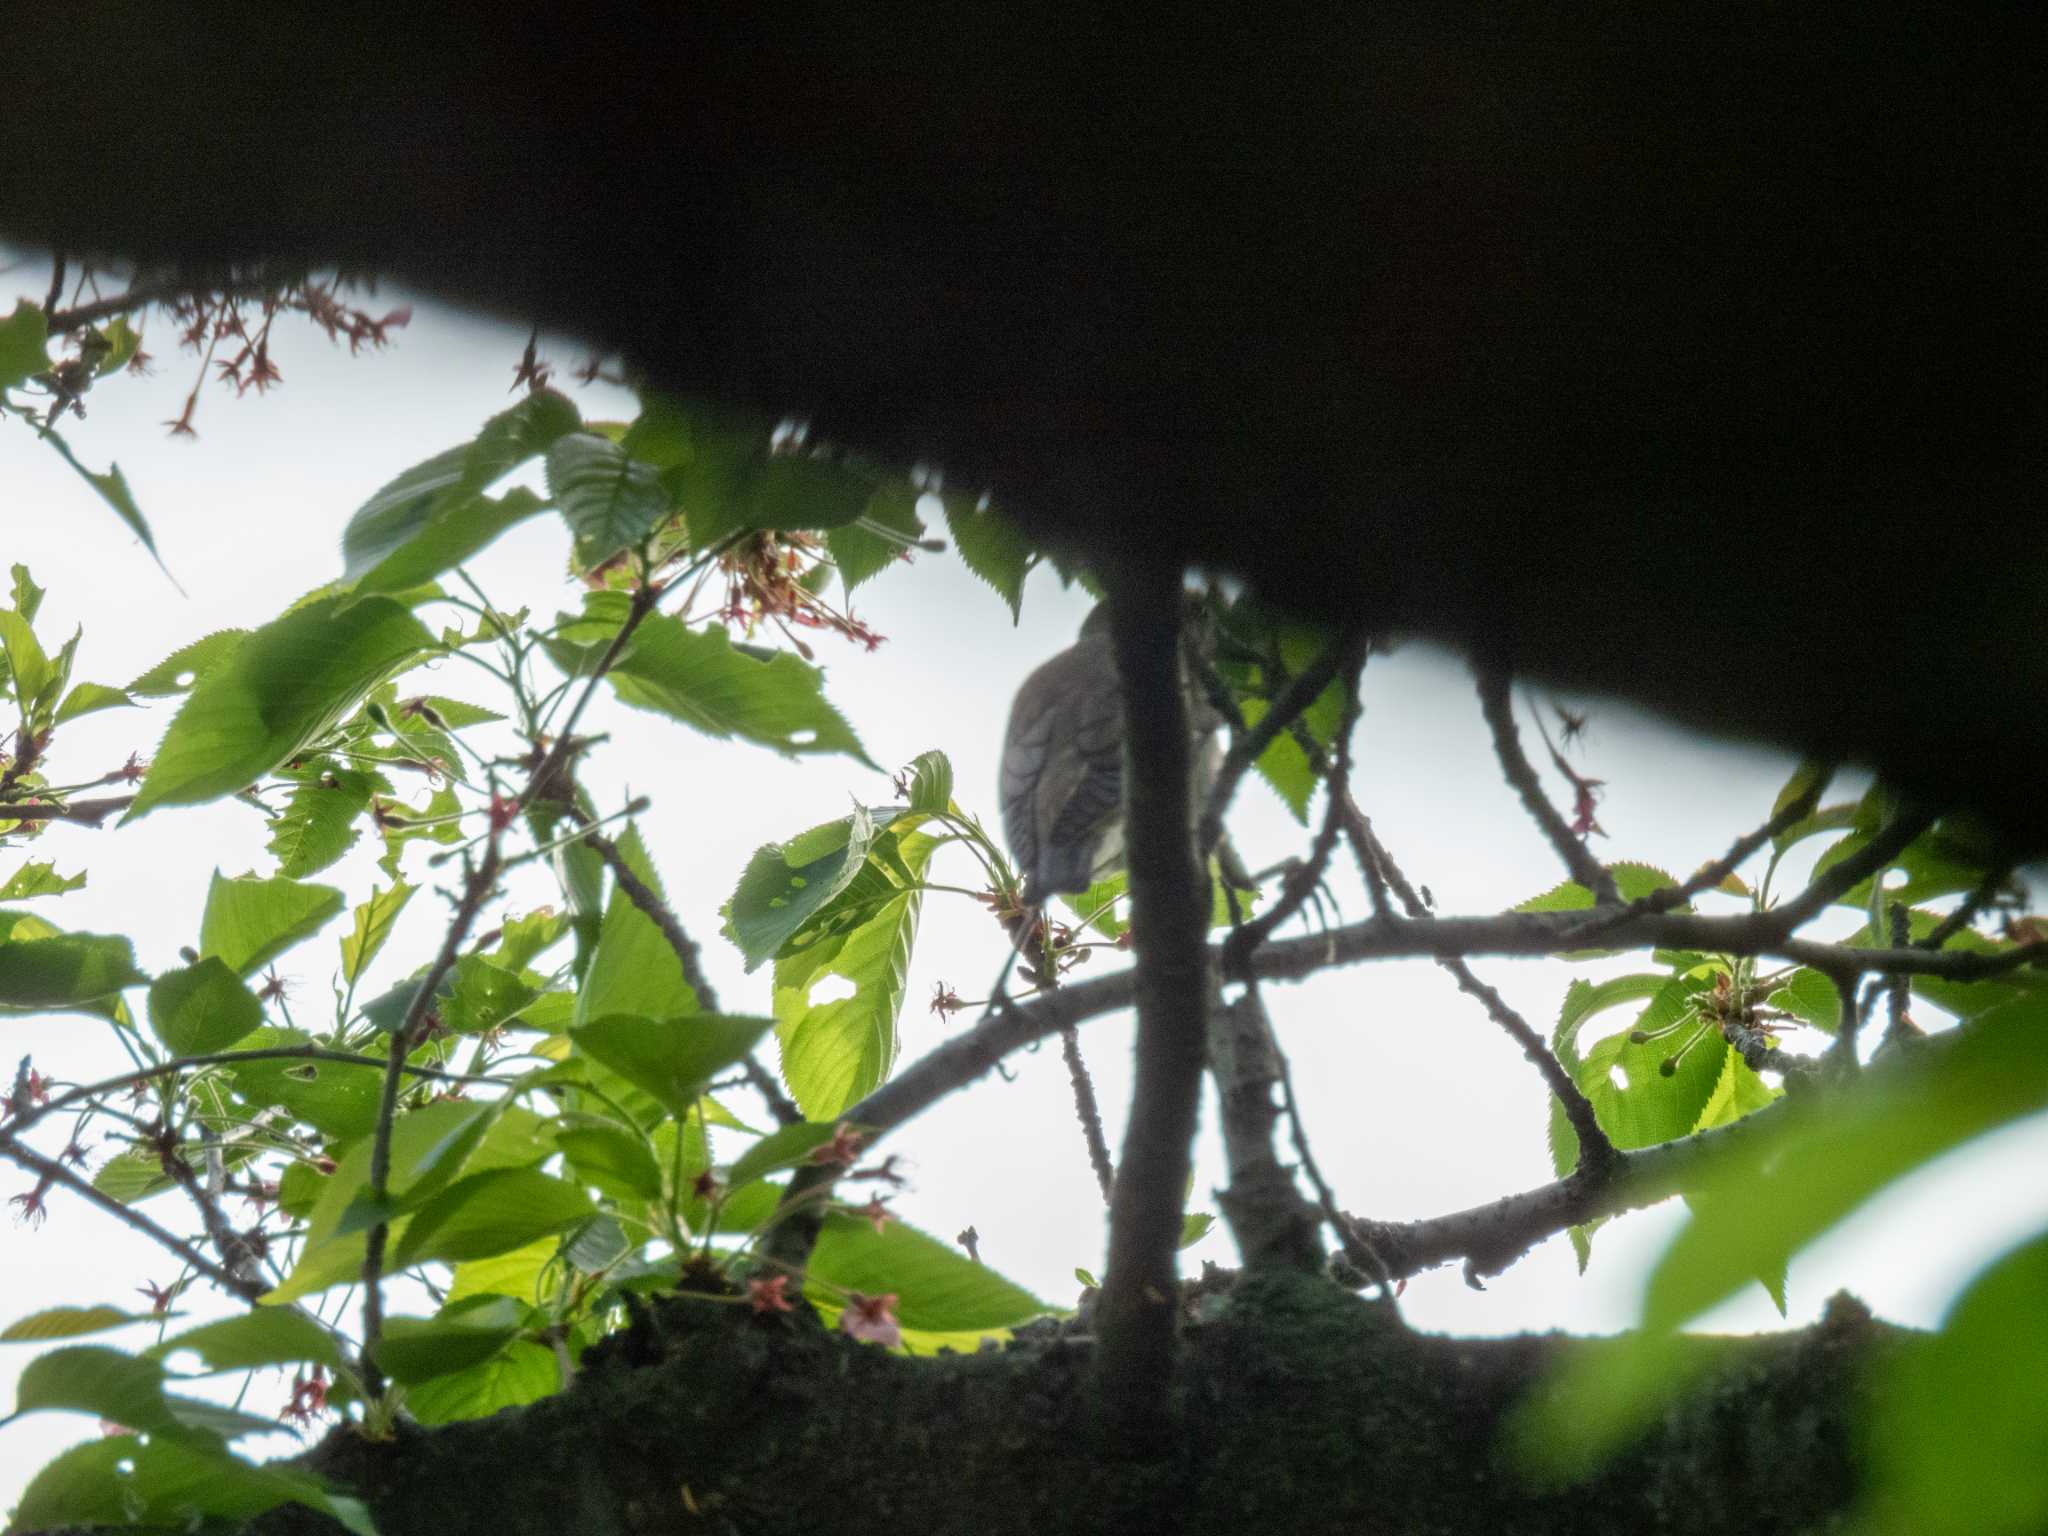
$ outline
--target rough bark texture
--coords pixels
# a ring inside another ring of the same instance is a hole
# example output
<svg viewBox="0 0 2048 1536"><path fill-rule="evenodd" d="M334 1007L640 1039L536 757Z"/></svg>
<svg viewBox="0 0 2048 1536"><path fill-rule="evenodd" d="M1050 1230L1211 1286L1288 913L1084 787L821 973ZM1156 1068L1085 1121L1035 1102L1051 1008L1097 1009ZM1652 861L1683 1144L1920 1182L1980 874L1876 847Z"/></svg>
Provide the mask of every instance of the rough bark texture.
<svg viewBox="0 0 2048 1536"><path fill-rule="evenodd" d="M815 1331L757 1324L743 1309L678 1299L658 1305L652 1325L593 1349L571 1391L528 1408L373 1445L336 1435L312 1459L365 1493L385 1536L609 1536L613 1533L915 1531L1030 1536L1102 1531L1216 1533L1575 1536L1588 1531L1757 1536L1823 1529L1849 1505L1856 1474L1852 1422L1865 1369L1900 1338L1845 1297L1816 1328L1783 1335L1693 1341L1709 1364L1701 1385L1586 1485L1534 1487L1505 1450L1502 1423L1544 1369L1567 1352L1605 1346L1556 1336L1464 1341L1405 1332L1380 1309L1317 1279L1275 1274L1242 1281L1214 1320L1188 1327L1175 1436L1158 1456L1135 1457L1098 1439L1086 1393L1090 1344L1079 1340L915 1361ZM337 1528L293 1506L256 1521L251 1536L329 1536Z"/></svg>

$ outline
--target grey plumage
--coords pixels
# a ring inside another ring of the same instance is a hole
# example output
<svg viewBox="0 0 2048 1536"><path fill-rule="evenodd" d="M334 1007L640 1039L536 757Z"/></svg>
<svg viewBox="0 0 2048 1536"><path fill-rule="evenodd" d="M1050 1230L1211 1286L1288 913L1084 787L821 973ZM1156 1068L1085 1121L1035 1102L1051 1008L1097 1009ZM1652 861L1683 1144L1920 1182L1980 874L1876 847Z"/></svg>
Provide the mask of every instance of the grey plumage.
<svg viewBox="0 0 2048 1536"><path fill-rule="evenodd" d="M1123 713L1106 606L1098 605L1089 615L1075 644L1038 667L1020 688L1012 708L1001 761L1000 804L1006 840L1024 881L1023 898L1027 905L1041 905L1052 893L1079 893L1121 865L1123 848ZM1191 710L1198 737L1207 738L1217 721L1204 702Z"/></svg>

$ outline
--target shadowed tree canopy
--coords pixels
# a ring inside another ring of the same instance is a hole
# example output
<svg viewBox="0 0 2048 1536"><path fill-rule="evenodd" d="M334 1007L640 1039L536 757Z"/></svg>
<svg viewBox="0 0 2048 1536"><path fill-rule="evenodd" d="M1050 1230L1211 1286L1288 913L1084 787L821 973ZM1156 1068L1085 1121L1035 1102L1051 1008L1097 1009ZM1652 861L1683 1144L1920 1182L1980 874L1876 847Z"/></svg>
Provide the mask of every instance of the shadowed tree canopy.
<svg viewBox="0 0 2048 1536"><path fill-rule="evenodd" d="M1631 696L1704 725L1884 763L1902 783L1986 809L2032 848L2048 843L2048 804L2024 772L2048 747L2048 591L2033 560L2044 406L2032 261L2041 228L2037 52L1988 13L1748 5L1682 21L1630 7L1263 7L1239 29L1029 5L874 16L834 5L618 7L577 16L540 4L296 11L230 4L202 27L166 25L158 7L115 1L11 16L9 115L25 148L0 169L0 237L196 272L332 261L616 346L661 385L808 419L821 435L991 491L1042 539L1238 571L1293 604L1496 651L1524 672Z"/></svg>

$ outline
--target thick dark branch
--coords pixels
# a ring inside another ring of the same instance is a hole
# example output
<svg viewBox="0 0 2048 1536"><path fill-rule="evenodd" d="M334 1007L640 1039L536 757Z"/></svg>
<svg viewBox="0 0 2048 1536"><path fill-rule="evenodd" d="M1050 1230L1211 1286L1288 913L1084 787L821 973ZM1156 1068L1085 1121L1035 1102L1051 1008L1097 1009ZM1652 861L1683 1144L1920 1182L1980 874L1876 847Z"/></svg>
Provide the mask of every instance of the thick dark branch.
<svg viewBox="0 0 2048 1536"><path fill-rule="evenodd" d="M1737 1121L1678 1140L1617 1154L1598 1168L1582 1166L1564 1179L1475 1207L1422 1221L1395 1223L1351 1219L1397 1280L1446 1263L1464 1259L1468 1282L1502 1272L1543 1239L1594 1219L1648 1207L1692 1188L1710 1161L1776 1135L1817 1102L1812 1093L1789 1095ZM1863 1080L1872 1082L1925 1071L1928 1051L1945 1051L1961 1031L1929 1038L1912 1053L1877 1065Z"/></svg>
<svg viewBox="0 0 2048 1536"><path fill-rule="evenodd" d="M1280 1111L1274 1096L1284 1079L1283 1061L1258 989L1248 985L1234 1003L1225 1003L1219 990L1211 999L1209 1055L1217 1087L1228 1182L1218 1199L1247 1269L1289 1269L1316 1274L1323 1266L1323 1251L1316 1234L1320 1218L1299 1192L1292 1173L1275 1155L1275 1130Z"/></svg>
<svg viewBox="0 0 2048 1536"><path fill-rule="evenodd" d="M613 840L593 831L582 839L609 867L619 888L638 909L654 922L677 956L685 979L705 1011L718 1012L717 996L702 968L700 951L663 898L636 875ZM802 1112L783 1092L772 1074L750 1053L741 1065L749 1084L763 1099L779 1124L788 1125L802 1121Z"/></svg>
<svg viewBox="0 0 2048 1536"><path fill-rule="evenodd" d="M263 1285L242 1279L206 1258L202 1253L140 1211L107 1195L57 1162L9 1139L0 1138L0 1154L49 1182L67 1188L169 1251L194 1271L231 1294L253 1304L265 1289Z"/></svg>
<svg viewBox="0 0 2048 1536"><path fill-rule="evenodd" d="M1156 566L1116 570L1111 590L1111 629L1125 715L1126 850L1137 952L1135 1080L1112 1206L1104 1285L1098 1307L1095 1377L1110 1424L1147 1441L1164 1427L1172 1376L1177 1308L1177 1254L1206 1054L1208 884L1191 838L1191 744L1179 655L1181 582L1174 569Z"/></svg>
<svg viewBox="0 0 2048 1536"><path fill-rule="evenodd" d="M1290 680L1257 722L1233 738L1203 805L1196 846L1206 856L1220 841L1224 816L1242 778L1268 746L1310 707L1341 671L1355 671L1355 659L1362 659L1364 638L1349 636L1334 639L1305 669Z"/></svg>
<svg viewBox="0 0 2048 1536"><path fill-rule="evenodd" d="M1593 892L1596 902L1609 906L1620 901L1613 879L1552 805L1520 744L1518 728L1514 722L1509 673L1491 663L1474 665L1479 697L1503 771L1530 814L1561 857L1573 880Z"/></svg>
<svg viewBox="0 0 2048 1536"><path fill-rule="evenodd" d="M136 797L132 795L86 800L74 800L64 804L48 802L14 802L0 803L0 821L40 821L63 820L94 828L101 826L108 816L131 805Z"/></svg>

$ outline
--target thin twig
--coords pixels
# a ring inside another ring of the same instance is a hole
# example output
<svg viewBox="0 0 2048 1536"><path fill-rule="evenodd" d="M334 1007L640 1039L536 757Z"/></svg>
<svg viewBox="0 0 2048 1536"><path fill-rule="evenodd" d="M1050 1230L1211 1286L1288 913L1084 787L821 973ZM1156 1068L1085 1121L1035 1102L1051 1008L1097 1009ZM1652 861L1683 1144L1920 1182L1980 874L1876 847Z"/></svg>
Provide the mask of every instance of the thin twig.
<svg viewBox="0 0 2048 1536"><path fill-rule="evenodd" d="M53 258L51 282L43 309L46 319L46 333L54 328L49 322L56 312L56 307L61 298L66 275L66 255L61 251L57 251Z"/></svg>
<svg viewBox="0 0 2048 1536"><path fill-rule="evenodd" d="M204 1068L274 1060L303 1060L378 1067L386 1066L385 1059L308 1045L209 1053L178 1058L90 1084L74 1087L28 1110L9 1122L0 1139L17 1136L40 1120L78 1102L102 1098L142 1082ZM435 1080L468 1083L487 1083L501 1080L486 1076L457 1073L407 1063L402 1070L411 1075Z"/></svg>
<svg viewBox="0 0 2048 1536"><path fill-rule="evenodd" d="M1814 917L1862 881L1878 874L1935 822L1937 812L1909 807L1872 835L1868 843L1815 877L1802 893L1765 914L1786 934Z"/></svg>
<svg viewBox="0 0 2048 1536"><path fill-rule="evenodd" d="M1510 677L1506 670L1491 664L1474 664L1482 711L1492 734L1497 757L1511 786L1516 790L1525 807L1563 860L1572 879L1592 892L1597 905L1620 904L1612 876L1568 826L1545 793L1522 747L1513 717Z"/></svg>
<svg viewBox="0 0 2048 1536"><path fill-rule="evenodd" d="M161 1246L216 1285L252 1304L264 1293L265 1287L234 1275L207 1259L202 1253L140 1211L110 1197L54 1160L15 1142L0 1140L0 1154L47 1180L71 1190Z"/></svg>
<svg viewBox="0 0 2048 1536"><path fill-rule="evenodd" d="M1342 829L1343 808L1349 793L1350 745L1360 712L1359 674L1365 658L1361 651L1347 671L1345 702L1334 753L1325 771L1326 795L1324 818L1306 862L1285 879L1280 897L1263 913L1234 929L1224 948L1224 975L1239 980L1243 961L1300 909L1322 882Z"/></svg>
<svg viewBox="0 0 2048 1536"><path fill-rule="evenodd" d="M1310 706L1356 655L1362 661L1364 638L1355 634L1333 639L1303 670L1289 681L1257 722L1232 740L1203 803L1196 844L1205 857L1220 841L1224 816L1240 782L1266 748Z"/></svg>
<svg viewBox="0 0 2048 1536"><path fill-rule="evenodd" d="M1918 945L1930 949L1940 949L1952 938L1973 924L1977 917L1996 900L2012 877L2013 867L2009 862L1993 869L1950 915L1942 920ZM1894 945L1902 945L1905 941L1895 936Z"/></svg>
<svg viewBox="0 0 2048 1536"><path fill-rule="evenodd" d="M1091 1166L1095 1173L1105 1204L1112 1202L1114 1184L1114 1168L1106 1140L1100 1110L1086 1065L1080 1054L1077 1032L1071 1024L1060 1029L1063 1057L1069 1072L1077 1115L1083 1130Z"/></svg>

